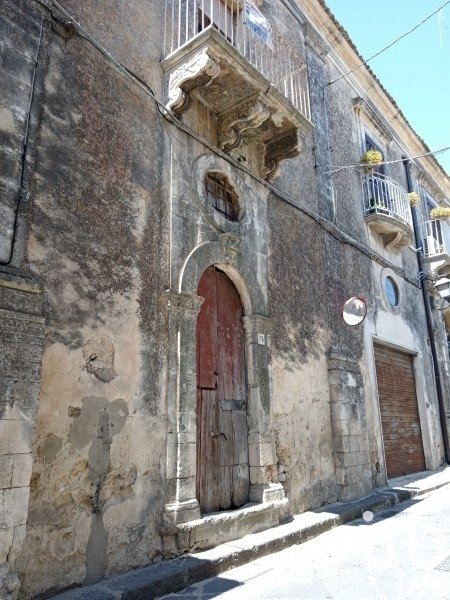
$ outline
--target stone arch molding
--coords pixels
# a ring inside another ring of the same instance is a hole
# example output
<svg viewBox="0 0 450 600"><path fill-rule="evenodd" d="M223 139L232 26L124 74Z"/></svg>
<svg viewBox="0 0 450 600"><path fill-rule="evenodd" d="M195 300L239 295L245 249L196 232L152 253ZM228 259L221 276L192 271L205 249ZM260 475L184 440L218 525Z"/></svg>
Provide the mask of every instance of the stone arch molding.
<svg viewBox="0 0 450 600"><path fill-rule="evenodd" d="M216 241L208 242L196 247L187 258L179 275L178 290L168 292L169 312L168 418L169 424L167 448L167 494L164 519L166 525L175 525L197 520L201 517L199 505L196 496L196 447L197 436L196 425L196 335L197 317L203 301L197 294L198 284L202 274L209 266L216 266L224 270L236 286L244 305L243 329L244 333L247 380L249 465L250 473L250 500L264 504L273 503L279 508L287 502L282 485L278 482L274 447L270 427L269 351L272 326L271 321L266 315L266 297L256 277L245 264L240 251L242 237L223 232Z"/></svg>
<svg viewBox="0 0 450 600"><path fill-rule="evenodd" d="M222 233L217 241L207 242L195 248L187 258L180 272L178 292L186 294L196 295L200 279L203 273L209 266L214 265L223 270L231 279L239 292L244 308L244 315L258 314L264 317L267 313L266 298L257 278L244 263L241 254L242 237L228 233Z"/></svg>

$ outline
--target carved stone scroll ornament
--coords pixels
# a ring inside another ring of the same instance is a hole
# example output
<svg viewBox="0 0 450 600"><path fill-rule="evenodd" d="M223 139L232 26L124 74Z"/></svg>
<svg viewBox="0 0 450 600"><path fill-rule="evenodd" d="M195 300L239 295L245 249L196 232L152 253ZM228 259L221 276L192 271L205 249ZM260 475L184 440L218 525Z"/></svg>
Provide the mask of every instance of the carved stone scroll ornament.
<svg viewBox="0 0 450 600"><path fill-rule="evenodd" d="M392 250L398 249L408 245L411 243L411 239L403 232L399 231L390 235L382 235L382 239L386 248Z"/></svg>
<svg viewBox="0 0 450 600"><path fill-rule="evenodd" d="M221 234L220 238L224 248L224 258L226 263L232 265L234 264L240 251L240 249L242 242L242 238L243 237L228 233L223 233L225 234Z"/></svg>
<svg viewBox="0 0 450 600"><path fill-rule="evenodd" d="M269 182L279 175L280 169L280 161L297 156L305 149L305 143L303 138L299 136L297 130L291 130L291 131L280 136L267 145L265 157L265 162L263 170L263 176Z"/></svg>
<svg viewBox="0 0 450 600"><path fill-rule="evenodd" d="M167 107L171 109L174 113L179 115L187 109L189 101L189 93L196 88L207 85L220 74L220 66L210 57L206 49L197 54L190 60L186 62L171 74L169 80L168 100Z"/></svg>
<svg viewBox="0 0 450 600"><path fill-rule="evenodd" d="M258 97L255 97L250 100L243 103L234 108L231 112L227 113L221 120L219 128L219 142L220 148L227 152L232 150L241 146L245 138L245 134L249 135L253 132L257 135L256 131L264 121L270 117L270 111L267 105Z"/></svg>

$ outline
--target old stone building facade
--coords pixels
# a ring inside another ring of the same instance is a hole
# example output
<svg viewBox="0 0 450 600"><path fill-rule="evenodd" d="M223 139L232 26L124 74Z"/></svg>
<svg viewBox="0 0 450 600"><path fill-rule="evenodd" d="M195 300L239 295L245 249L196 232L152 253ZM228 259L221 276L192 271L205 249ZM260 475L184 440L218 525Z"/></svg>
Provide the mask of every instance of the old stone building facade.
<svg viewBox="0 0 450 600"><path fill-rule="evenodd" d="M362 60L322 0L134 0L130 2L2 0L0 7L2 85L0 89L0 458L1 464L0 597L35 598L187 551L206 548L277 524L282 517L337 501L361 497L397 474L437 468L448 460L449 372L444 303L433 284L449 275L450 243L446 222L429 218L432 206L450 206L450 180L432 155L413 159L430 152L368 67L341 78ZM353 328L341 318L344 302L355 295L365 300L369 311L363 323ZM367 148L381 150L385 164L367 172L356 166ZM411 209L407 193L418 192L421 204Z"/></svg>

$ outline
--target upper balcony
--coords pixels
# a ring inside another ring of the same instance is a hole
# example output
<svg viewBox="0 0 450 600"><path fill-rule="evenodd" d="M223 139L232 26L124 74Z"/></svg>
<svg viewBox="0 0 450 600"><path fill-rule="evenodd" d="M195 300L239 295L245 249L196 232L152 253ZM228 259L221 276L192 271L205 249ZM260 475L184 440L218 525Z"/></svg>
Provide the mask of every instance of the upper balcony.
<svg viewBox="0 0 450 600"><path fill-rule="evenodd" d="M435 268L440 271L444 268L450 266L450 228L446 221L435 219L424 222L422 229L422 237L424 260L435 263Z"/></svg>
<svg viewBox="0 0 450 600"><path fill-rule="evenodd" d="M167 106L178 116L188 108L189 101L193 97L207 107L217 118L217 143L222 150L229 153L246 143L255 142L263 144L265 148L264 160L261 166L261 175L271 180L277 173L280 160L295 156L302 150L303 140L298 131L311 129L308 83L306 63L271 26L254 5L250 6L242 0L166 0L165 25L165 57L161 64L165 74L165 93Z"/></svg>
<svg viewBox="0 0 450 600"><path fill-rule="evenodd" d="M363 183L364 211L366 223L375 231L381 234L385 247L390 248L397 248L410 245L414 240L411 210L407 192L400 184L382 174L373 173L369 176L365 176Z"/></svg>

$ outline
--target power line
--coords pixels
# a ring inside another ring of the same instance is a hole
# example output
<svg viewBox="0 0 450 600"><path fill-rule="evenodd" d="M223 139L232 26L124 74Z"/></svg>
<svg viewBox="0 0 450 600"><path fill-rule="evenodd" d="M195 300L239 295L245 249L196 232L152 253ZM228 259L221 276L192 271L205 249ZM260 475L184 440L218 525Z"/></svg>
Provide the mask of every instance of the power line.
<svg viewBox="0 0 450 600"><path fill-rule="evenodd" d="M72 25L77 33L99 51L101 55L111 62L117 70L120 73L138 87L155 102L159 112L166 120L233 166L245 173L262 185L280 199L288 203L307 216L339 242L355 249L385 267L389 267L407 282L416 287L420 287L416 280L408 275L403 269L390 261L364 243L355 239L326 218L305 206L301 206L291 197L261 178L210 142L198 134L190 127L179 120L154 93L150 87L135 74L122 64L109 52L101 45L99 41L95 38L75 20L69 12L61 6L57 0L53 0L53 4L68 20L64 23L60 17L50 12L55 20L61 22L66 26ZM35 0L40 4L48 10L48 6L44 4L44 0Z"/></svg>
<svg viewBox="0 0 450 600"><path fill-rule="evenodd" d="M337 173L343 170L357 168L367 168L367 164L356 163L356 164L337 166L330 166L333 170L321 172L322 175L332 175ZM450 150L450 146L448 146L438 150L429 152L419 155L408 157L409 160L414 160L419 158L423 158L429 156L435 156ZM405 159L398 159L390 161L383 161L373 165L375 167L403 162Z"/></svg>
<svg viewBox="0 0 450 600"><path fill-rule="evenodd" d="M449 4L450 4L450 0L447 0L445 3L415 26L411 29L405 33L401 35L388 45L370 57L359 64L354 68L326 84L326 86L329 86L343 78L346 77L378 56L390 48L402 39L411 34L431 18L438 13Z"/></svg>

